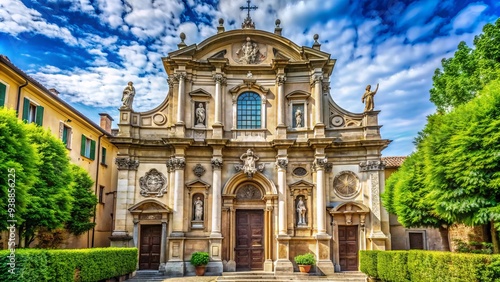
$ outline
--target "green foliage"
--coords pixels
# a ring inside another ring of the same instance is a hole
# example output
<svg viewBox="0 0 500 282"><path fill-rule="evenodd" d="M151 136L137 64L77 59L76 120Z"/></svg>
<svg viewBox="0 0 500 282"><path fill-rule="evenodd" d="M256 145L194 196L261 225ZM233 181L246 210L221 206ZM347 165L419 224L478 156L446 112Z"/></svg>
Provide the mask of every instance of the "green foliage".
<svg viewBox="0 0 500 282"><path fill-rule="evenodd" d="M462 41L458 46L458 50L455 52L454 57L442 60L442 69L436 69L433 78L433 87L430 91L431 95L431 100L437 107L439 112L445 112L469 101L476 96L478 92L491 81L497 79L499 76L497 71L500 67L500 19L498 19L495 24L488 24L483 27L483 33L475 37L474 44L475 48L470 48Z"/></svg>
<svg viewBox="0 0 500 282"><path fill-rule="evenodd" d="M369 276L381 279L383 281L421 281L460 282L493 281L500 281L500 256L496 255L472 254L466 254L446 252L413 250L409 251L360 251L360 270ZM375 263L377 266L377 270L372 269Z"/></svg>
<svg viewBox="0 0 500 282"><path fill-rule="evenodd" d="M17 220L18 225L23 222L22 216L26 210L27 194L28 188L32 186L36 179L38 174L37 169L38 157L27 136L24 123L17 119L15 112L1 107L0 110L0 176L0 215L0 230L6 230L9 225L8 219ZM13 210L8 210L10 203ZM14 215L11 218L10 214Z"/></svg>
<svg viewBox="0 0 500 282"><path fill-rule="evenodd" d="M408 271L408 252L404 251L392 251L390 252L379 252L377 256L377 271L379 278L385 281L392 281L396 282L410 281L410 274Z"/></svg>
<svg viewBox="0 0 500 282"><path fill-rule="evenodd" d="M310 253L306 253L308 254L298 255L294 257L294 261L299 265L314 265L316 264L316 260L314 254Z"/></svg>
<svg viewBox="0 0 500 282"><path fill-rule="evenodd" d="M93 185L93 181L88 174L83 168L72 164L71 166L71 170L73 178L72 187L72 196L75 200L71 208L71 216L66 225L67 229L73 234L78 236L91 229L95 226L95 223L91 222L91 219L94 215L95 207L97 203L97 199L91 189Z"/></svg>
<svg viewBox="0 0 500 282"><path fill-rule="evenodd" d="M135 271L137 262L137 249L133 248L97 248L93 249L63 250L56 250L22 249L16 250L16 265L14 275L8 272L9 251L0 251L0 281L21 281L25 282L53 281L57 282L78 281L99 281L127 274Z"/></svg>
<svg viewBox="0 0 500 282"><path fill-rule="evenodd" d="M455 251L461 253L468 253L487 254L492 254L493 252L493 245L492 243L471 241L467 243L459 239L455 239L453 240L457 247L456 247Z"/></svg>
<svg viewBox="0 0 500 282"><path fill-rule="evenodd" d="M37 168L40 173L38 178L35 183L28 191L30 201L27 204L27 212L23 215L24 223L20 226L21 237L25 237L26 247L34 240L37 230L43 226L50 230L57 228L64 227L64 223L70 219L70 211L73 200L71 196L72 190L72 181L69 158L65 147L62 142L50 133L49 131L34 124L28 124L27 126L29 140L35 147L40 158L40 162L37 163Z"/></svg>
<svg viewBox="0 0 500 282"><path fill-rule="evenodd" d="M379 252L382 252L380 251L375 251L377 250L369 251L362 250L359 252L360 260L360 271L366 274L370 277L374 278L378 278L377 265L377 257Z"/></svg>
<svg viewBox="0 0 500 282"><path fill-rule="evenodd" d="M194 266L203 266L208 264L210 258L208 253L206 252L194 252L191 256L190 263Z"/></svg>

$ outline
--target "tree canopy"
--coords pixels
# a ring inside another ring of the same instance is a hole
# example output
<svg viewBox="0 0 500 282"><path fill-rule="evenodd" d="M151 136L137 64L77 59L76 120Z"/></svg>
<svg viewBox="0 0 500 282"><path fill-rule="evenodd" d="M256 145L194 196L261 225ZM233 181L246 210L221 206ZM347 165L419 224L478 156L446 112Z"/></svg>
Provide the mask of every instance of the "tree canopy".
<svg viewBox="0 0 500 282"><path fill-rule="evenodd" d="M72 185L72 196L75 200L71 207L70 218L67 222L66 225L67 230L71 233L78 236L91 229L96 225L89 220L95 215L95 208L97 201L95 194L92 191L93 181L84 169L76 165L72 164L71 169L73 177Z"/></svg>
<svg viewBox="0 0 500 282"><path fill-rule="evenodd" d="M436 70L433 78L434 86L431 90L431 100L437 107L437 113L429 116L425 127L415 140L416 150L388 180L382 199L389 212L396 214L400 222L406 227L429 226L439 227L455 223L463 223L467 225L489 224L500 229L500 171L500 19L494 24L487 24L483 29L483 33L474 39L475 48L469 48L464 42L460 43L454 57L442 60L443 70ZM497 253L498 245L496 229L492 228L492 239Z"/></svg>

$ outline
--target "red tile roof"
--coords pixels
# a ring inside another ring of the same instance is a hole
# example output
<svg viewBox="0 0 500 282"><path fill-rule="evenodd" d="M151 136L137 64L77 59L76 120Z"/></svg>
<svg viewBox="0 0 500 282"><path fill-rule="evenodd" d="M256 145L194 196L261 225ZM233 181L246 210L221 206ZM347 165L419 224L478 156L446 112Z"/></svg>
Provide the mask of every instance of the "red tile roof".
<svg viewBox="0 0 500 282"><path fill-rule="evenodd" d="M389 157L382 157L382 161L384 161L386 165L384 166L387 168L399 168L407 157L405 156L393 156Z"/></svg>

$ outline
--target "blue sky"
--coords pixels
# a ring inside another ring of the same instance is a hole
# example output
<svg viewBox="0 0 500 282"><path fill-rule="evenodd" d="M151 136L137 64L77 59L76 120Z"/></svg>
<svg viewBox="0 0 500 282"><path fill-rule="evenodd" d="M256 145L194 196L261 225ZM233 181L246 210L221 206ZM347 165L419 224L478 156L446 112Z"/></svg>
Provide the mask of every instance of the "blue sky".
<svg viewBox="0 0 500 282"><path fill-rule="evenodd" d="M62 98L98 123L98 113L107 112L117 120L122 92L128 81L133 81L137 92L133 105L136 111L145 111L156 107L165 97L168 90L167 78L160 59L178 48L180 32L185 32L187 45L198 43L215 34L219 18L224 18L226 30L239 29L246 14L238 9L247 2L243 0L205 1L191 0L48 0L36 1L0 0L0 53L9 57L12 62L48 88L57 88ZM413 151L413 139L426 123L426 116L434 112L435 108L429 101L429 90L432 86L432 77L435 69L441 66L441 59L452 56L460 41L464 41L471 47L474 36L481 33L484 24L494 22L500 15L500 3L496 1L409 1L253 0L252 4L260 7L251 13L257 29L273 32L277 17L281 20L282 34L299 45L312 46L314 34L318 33L321 50L330 53L337 62L331 78L331 94L335 102L350 112L363 112L361 97L367 84L381 83L375 101L375 110L381 110L379 121L383 138L394 140L384 152L384 156L408 155Z"/></svg>

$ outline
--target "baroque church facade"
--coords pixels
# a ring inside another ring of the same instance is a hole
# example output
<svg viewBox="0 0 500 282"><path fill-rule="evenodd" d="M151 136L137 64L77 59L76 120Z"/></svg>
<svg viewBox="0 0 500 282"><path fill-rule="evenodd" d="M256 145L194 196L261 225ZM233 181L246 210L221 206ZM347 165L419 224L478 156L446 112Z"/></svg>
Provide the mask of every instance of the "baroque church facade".
<svg viewBox="0 0 500 282"><path fill-rule="evenodd" d="M390 250L389 216L381 204L380 194L384 186L384 167L380 152L391 142L380 137L379 112L373 110L373 91L365 100L367 107L363 113L352 113L341 108L335 103L330 92L330 80L336 61L321 50L317 34L312 47L299 46L282 36L278 19L273 33L256 29L249 15L240 29L226 31L220 19L217 34L189 47L184 43L185 35L181 34L179 48L162 59L168 78L169 90L163 102L157 107L145 112L136 112L131 108L135 90L131 82L125 90L118 124L119 132L111 141L118 149L116 164L118 170L116 202L111 246L137 246L139 250L139 269L158 269L170 275L182 276L194 271L188 260L193 252L204 251L210 254L209 272L216 273L245 270L261 270L278 273L290 273L297 269L293 256L312 252L317 258L316 272L328 275L336 271L358 270L358 251L366 249Z"/></svg>

